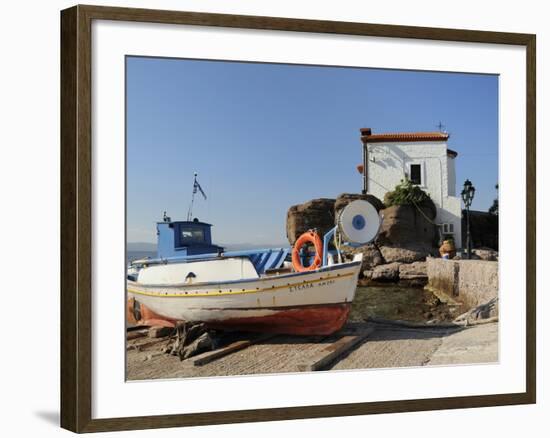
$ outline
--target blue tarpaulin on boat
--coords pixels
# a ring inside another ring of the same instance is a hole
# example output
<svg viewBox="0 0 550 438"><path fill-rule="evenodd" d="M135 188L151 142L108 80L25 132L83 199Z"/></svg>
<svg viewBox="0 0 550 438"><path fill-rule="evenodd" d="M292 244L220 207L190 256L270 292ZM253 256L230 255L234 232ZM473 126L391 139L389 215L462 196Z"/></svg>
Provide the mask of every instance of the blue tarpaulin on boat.
<svg viewBox="0 0 550 438"><path fill-rule="evenodd" d="M279 268L281 266L289 252L289 248L278 248L276 249L268 250L264 252L256 253L249 256L256 269L256 271L260 274L264 273L266 270Z"/></svg>
<svg viewBox="0 0 550 438"><path fill-rule="evenodd" d="M234 251L230 251L221 253L203 254L187 256L149 259L145 262L149 265L156 264L179 263L189 261L205 260L223 257L249 257L259 275L264 274L267 270L280 268L285 260L290 251L290 248L269 248L267 249L248 250Z"/></svg>

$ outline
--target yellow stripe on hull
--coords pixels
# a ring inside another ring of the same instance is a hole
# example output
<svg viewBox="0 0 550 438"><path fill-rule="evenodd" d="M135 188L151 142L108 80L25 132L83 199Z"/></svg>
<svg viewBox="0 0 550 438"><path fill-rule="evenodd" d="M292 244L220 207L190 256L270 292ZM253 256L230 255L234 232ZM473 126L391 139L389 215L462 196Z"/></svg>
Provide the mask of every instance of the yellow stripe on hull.
<svg viewBox="0 0 550 438"><path fill-rule="evenodd" d="M212 291L189 293L182 292L178 293L149 292L147 291L139 290L129 287L126 289L132 294L148 296L173 298L174 297L201 297L212 296L235 295L258 293L279 290L302 285L343 278L355 275L355 271L350 273L339 274L332 276L322 277L317 279L298 282L264 288L249 289L234 291L231 290L227 291L216 290L218 291ZM273 280L280 280L280 278L274 277L263 280L266 281Z"/></svg>

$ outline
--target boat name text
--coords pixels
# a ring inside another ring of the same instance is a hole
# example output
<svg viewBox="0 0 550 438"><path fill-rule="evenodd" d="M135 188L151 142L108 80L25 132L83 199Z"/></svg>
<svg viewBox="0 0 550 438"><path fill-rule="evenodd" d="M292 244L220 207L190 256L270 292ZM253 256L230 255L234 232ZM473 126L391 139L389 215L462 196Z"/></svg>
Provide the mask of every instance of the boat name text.
<svg viewBox="0 0 550 438"><path fill-rule="evenodd" d="M299 284L294 286L290 286L289 288L290 292L302 291L303 290L310 289L316 287L321 287L330 285L335 283L335 280L324 280L326 281L321 281L318 283L311 283Z"/></svg>

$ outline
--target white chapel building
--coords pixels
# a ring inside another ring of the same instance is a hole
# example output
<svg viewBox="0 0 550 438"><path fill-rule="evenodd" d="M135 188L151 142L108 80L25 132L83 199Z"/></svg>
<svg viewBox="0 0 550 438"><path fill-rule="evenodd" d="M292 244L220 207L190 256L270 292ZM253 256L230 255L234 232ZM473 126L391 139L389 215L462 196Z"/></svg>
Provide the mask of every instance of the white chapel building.
<svg viewBox="0 0 550 438"><path fill-rule="evenodd" d="M458 154L447 147L448 134L443 132L385 133L373 134L371 128L362 128L361 133L361 140L363 144L363 193L369 193L382 200L387 192L393 190L403 179L408 178L412 183L417 184L430 195L437 208L437 215L434 221L439 227L441 237L453 237L457 248L462 248L461 233L461 199L456 192L456 183L455 160Z"/></svg>

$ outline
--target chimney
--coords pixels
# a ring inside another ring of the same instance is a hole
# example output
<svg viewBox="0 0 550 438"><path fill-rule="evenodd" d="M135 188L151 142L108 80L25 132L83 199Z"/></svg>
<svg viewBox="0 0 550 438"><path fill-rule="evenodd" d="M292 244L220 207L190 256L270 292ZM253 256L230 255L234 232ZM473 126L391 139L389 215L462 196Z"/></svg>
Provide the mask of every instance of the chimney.
<svg viewBox="0 0 550 438"><path fill-rule="evenodd" d="M368 193L368 151L365 139L366 136L371 136L372 132L371 128L362 128L360 129L362 144L363 142L363 162L361 166L362 168L363 186L362 191L363 195Z"/></svg>

